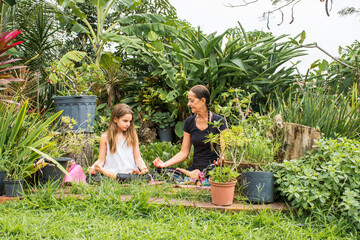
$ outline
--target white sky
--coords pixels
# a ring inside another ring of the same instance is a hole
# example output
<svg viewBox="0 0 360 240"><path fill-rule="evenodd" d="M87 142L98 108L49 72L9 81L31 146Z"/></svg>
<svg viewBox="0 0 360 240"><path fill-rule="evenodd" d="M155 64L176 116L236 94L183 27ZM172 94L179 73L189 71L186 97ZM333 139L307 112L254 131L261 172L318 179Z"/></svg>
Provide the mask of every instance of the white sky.
<svg viewBox="0 0 360 240"><path fill-rule="evenodd" d="M238 21L242 24L246 31L260 30L273 32L277 36L283 34L289 34L293 37L305 30L307 36L304 44L315 42L321 47L334 56L338 57L338 46L344 47L351 44L356 40L360 40L360 16L353 15L342 17L336 13L344 6L353 6L360 9L360 0L333 0L333 5L329 18L325 13L325 8L324 3L319 0L303 0L295 6L295 21L290 25L291 18L289 9L284 9L284 22L281 26L276 25L280 22L280 13L270 19L270 30L267 29L265 21L261 19L262 13L273 8L269 0L258 0L258 2L244 7L234 8L227 7L224 5L230 3L234 5L243 3L242 0L170 0L170 2L177 10L178 18L188 20L194 27L199 26L206 33L211 33L217 31L219 34L232 27L238 26ZM329 58L318 50L309 50L309 55L300 59L302 62L299 67L301 72L304 73L313 61L320 59L325 59L329 60ZM249 2L253 0L246 0Z"/></svg>

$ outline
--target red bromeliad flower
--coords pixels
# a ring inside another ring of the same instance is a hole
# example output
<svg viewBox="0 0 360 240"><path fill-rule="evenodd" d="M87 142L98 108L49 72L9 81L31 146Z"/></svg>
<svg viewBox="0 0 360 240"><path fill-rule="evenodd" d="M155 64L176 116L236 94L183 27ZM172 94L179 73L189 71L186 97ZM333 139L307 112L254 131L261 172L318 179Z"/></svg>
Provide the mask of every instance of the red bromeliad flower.
<svg viewBox="0 0 360 240"><path fill-rule="evenodd" d="M5 32L0 34L0 55L1 55L11 48L22 43L24 41L19 41L10 45L6 45L9 43L17 36L23 31L20 30L19 32L17 29L12 32Z"/></svg>
<svg viewBox="0 0 360 240"><path fill-rule="evenodd" d="M10 82L15 81L22 81L24 80L17 78L15 78L11 75L10 71L14 70L15 69L24 68L27 66L10 66L7 64L9 64L17 61L21 59L15 59L7 60L10 56L11 55L6 55L6 52L13 47L22 43L22 41L20 41L10 44L12 40L19 35L22 31L18 31L17 29L12 32L8 32L0 33L0 85L4 85Z"/></svg>

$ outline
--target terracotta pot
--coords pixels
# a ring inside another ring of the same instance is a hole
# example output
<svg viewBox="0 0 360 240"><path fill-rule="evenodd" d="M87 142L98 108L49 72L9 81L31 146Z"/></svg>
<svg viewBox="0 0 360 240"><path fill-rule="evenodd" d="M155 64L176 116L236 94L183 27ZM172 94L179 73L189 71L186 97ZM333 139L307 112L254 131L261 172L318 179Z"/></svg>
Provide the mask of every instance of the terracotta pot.
<svg viewBox="0 0 360 240"><path fill-rule="evenodd" d="M232 205L234 196L235 186L237 182L236 178L235 180L231 182L222 183L214 182L210 179L209 180L211 188L212 202L215 205L225 206Z"/></svg>

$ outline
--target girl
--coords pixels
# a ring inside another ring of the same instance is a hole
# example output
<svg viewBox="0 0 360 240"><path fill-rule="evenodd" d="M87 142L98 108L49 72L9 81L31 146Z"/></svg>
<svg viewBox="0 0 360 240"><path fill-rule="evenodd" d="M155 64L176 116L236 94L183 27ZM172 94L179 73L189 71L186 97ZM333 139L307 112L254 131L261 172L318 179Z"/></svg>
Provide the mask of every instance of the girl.
<svg viewBox="0 0 360 240"><path fill-rule="evenodd" d="M130 174L138 174L142 175L147 173L148 170L140 154L138 139L134 123L134 113L128 105L124 104L119 104L114 107L112 113L109 128L101 137L98 160L91 166L91 173L94 174L97 172L114 179L121 180L132 178ZM139 173L138 167L140 169Z"/></svg>

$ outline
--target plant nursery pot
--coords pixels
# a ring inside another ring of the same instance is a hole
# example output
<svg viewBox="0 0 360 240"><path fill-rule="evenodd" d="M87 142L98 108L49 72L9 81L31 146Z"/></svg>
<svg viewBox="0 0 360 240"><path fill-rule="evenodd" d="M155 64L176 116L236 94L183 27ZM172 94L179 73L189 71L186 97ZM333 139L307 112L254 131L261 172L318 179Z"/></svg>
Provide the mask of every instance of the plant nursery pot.
<svg viewBox="0 0 360 240"><path fill-rule="evenodd" d="M232 181L234 182L229 182L223 183L213 182L210 178L209 180L211 188L212 203L215 205L226 206L232 205L234 196L235 186L237 182L237 180Z"/></svg>
<svg viewBox="0 0 360 240"><path fill-rule="evenodd" d="M0 196L1 196L5 194L5 186L4 181L6 177L7 173L6 171L0 171Z"/></svg>
<svg viewBox="0 0 360 240"><path fill-rule="evenodd" d="M65 175L57 166L51 163L42 168L40 172L39 170L39 181L44 184L50 181L56 181L60 180L61 183ZM59 162L63 168L67 169L66 168L67 163L71 160L71 158L65 157L61 158L56 158L55 160Z"/></svg>
<svg viewBox="0 0 360 240"><path fill-rule="evenodd" d="M158 134L161 142L167 141L165 142L171 142L173 137L173 129L169 126L168 126L164 128L158 128Z"/></svg>
<svg viewBox="0 0 360 240"><path fill-rule="evenodd" d="M23 190L24 180L4 180L5 186L6 197L19 197L23 195Z"/></svg>
<svg viewBox="0 0 360 240"><path fill-rule="evenodd" d="M63 111L59 119L63 116L68 116L76 120L77 124L72 126L75 132L93 132L95 111L96 96L90 95L80 95L78 96L65 96L53 97L56 112L63 110Z"/></svg>
<svg viewBox="0 0 360 240"><path fill-rule="evenodd" d="M253 172L245 172L241 173L241 183L243 191L243 195L247 197L250 202L255 203L270 203L274 201L274 176L272 172L264 172L257 171Z"/></svg>

